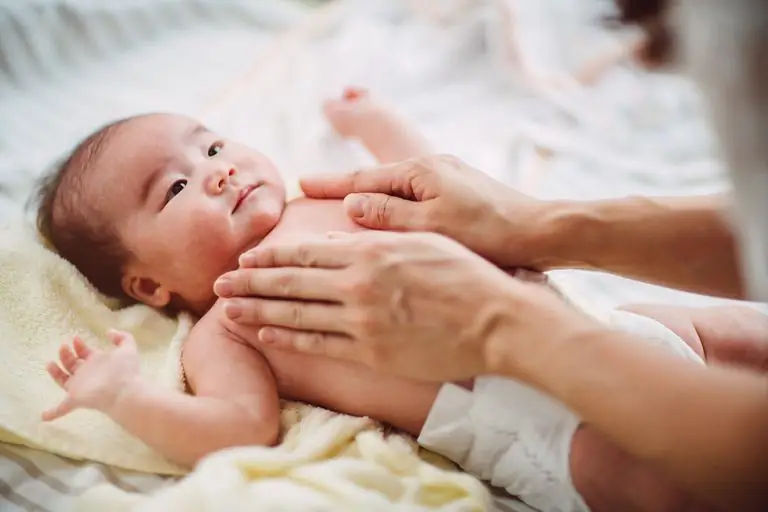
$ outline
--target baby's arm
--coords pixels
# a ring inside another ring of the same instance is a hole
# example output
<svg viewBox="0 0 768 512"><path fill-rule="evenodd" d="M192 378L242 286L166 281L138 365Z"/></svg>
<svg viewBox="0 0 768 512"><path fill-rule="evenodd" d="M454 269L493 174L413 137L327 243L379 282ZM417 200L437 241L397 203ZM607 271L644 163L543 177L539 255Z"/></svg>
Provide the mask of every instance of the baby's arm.
<svg viewBox="0 0 768 512"><path fill-rule="evenodd" d="M229 447L248 445L271 445L277 442L279 431L279 402L272 374L262 355L257 351L233 340L209 312L193 329L185 344L183 361L193 396L162 388L141 378L138 373L139 355L133 340L127 333L111 334L118 347L110 351L90 350L81 340L75 339L74 353L64 345L59 354L64 371L56 364L49 365L49 373L69 394L59 406L43 415L46 420L58 418L77 408L92 408L107 414L127 431L170 460L180 465L190 467L207 454Z"/></svg>
<svg viewBox="0 0 768 512"><path fill-rule="evenodd" d="M426 155L432 153L429 142L416 128L400 116L392 109L372 98L366 90L357 88L347 88L340 99L327 101L324 106L325 115L332 126L343 137L356 139L381 163L390 163Z"/></svg>

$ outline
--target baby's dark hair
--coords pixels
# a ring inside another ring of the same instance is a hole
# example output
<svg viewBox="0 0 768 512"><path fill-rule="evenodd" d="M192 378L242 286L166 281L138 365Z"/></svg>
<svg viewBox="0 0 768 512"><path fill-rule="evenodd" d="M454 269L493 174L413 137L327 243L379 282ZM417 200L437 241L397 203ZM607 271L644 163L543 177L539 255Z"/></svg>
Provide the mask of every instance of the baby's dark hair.
<svg viewBox="0 0 768 512"><path fill-rule="evenodd" d="M69 155L42 178L38 184L36 196L37 216L37 228L46 241L65 259L75 266L90 282L94 287L107 296L126 300L121 283L122 273L130 255L122 244L114 227L104 220L98 205L88 199L88 176L108 164L100 160L105 149L122 125L133 118L125 118L111 123L97 130L79 143Z"/></svg>

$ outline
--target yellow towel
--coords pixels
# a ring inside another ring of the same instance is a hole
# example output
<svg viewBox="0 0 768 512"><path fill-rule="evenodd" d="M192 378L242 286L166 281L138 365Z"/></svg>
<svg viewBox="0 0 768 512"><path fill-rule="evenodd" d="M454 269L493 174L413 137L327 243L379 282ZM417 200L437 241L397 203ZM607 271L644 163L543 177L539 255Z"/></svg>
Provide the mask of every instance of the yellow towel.
<svg viewBox="0 0 768 512"><path fill-rule="evenodd" d="M181 470L163 459L103 415L93 411L79 410L50 424L40 421L41 412L59 402L63 393L47 374L44 364L56 358L59 344L77 334L94 346L107 346L105 334L110 327L133 332L142 353L142 373L160 385L181 390L179 355L182 342L192 324L189 317L170 319L142 304L119 310L98 294L72 266L45 247L31 226L17 225L0 227L0 338L2 345L0 364L0 440L25 444L73 458L94 460L121 467L160 474L179 474Z"/></svg>

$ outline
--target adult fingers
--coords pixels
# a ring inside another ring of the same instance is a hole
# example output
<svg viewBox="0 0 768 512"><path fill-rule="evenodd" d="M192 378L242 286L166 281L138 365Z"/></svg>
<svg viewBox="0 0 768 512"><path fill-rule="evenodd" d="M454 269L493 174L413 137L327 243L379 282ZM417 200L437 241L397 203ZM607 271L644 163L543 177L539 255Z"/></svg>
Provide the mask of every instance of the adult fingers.
<svg viewBox="0 0 768 512"><path fill-rule="evenodd" d="M398 196L409 199L414 198L410 181L412 176L412 172L417 164L413 159L400 162L356 170L350 173L316 175L304 177L300 181L301 188L308 197L321 198L333 198L340 199L351 193L379 193Z"/></svg>
<svg viewBox="0 0 768 512"><path fill-rule="evenodd" d="M347 215L363 226L371 229L404 231L415 230L423 230L425 226L422 215L422 210L415 202L384 194L350 194L343 200Z"/></svg>
<svg viewBox="0 0 768 512"><path fill-rule="evenodd" d="M240 267L305 267L342 268L351 263L350 247L351 243L346 240L332 240L317 237L317 239L300 242L289 242L278 245L254 248L242 254L239 259Z"/></svg>
<svg viewBox="0 0 768 512"><path fill-rule="evenodd" d="M324 332L311 332L270 326L262 328L259 332L258 337L259 343L282 350L351 361L362 361L361 351L356 341L346 335Z"/></svg>
<svg viewBox="0 0 768 512"><path fill-rule="evenodd" d="M344 297L338 286L338 276L332 271L324 269L309 269L289 267L279 268L260 268L235 270L219 278L214 285L214 292L221 297L233 297L237 296L248 297L256 296L263 297L329 301L341 301Z"/></svg>
<svg viewBox="0 0 768 512"><path fill-rule="evenodd" d="M57 419L66 415L73 411L75 407L74 403L69 396L66 396L57 406L47 410L42 413L42 421L51 421Z"/></svg>
<svg viewBox="0 0 768 512"><path fill-rule="evenodd" d="M249 325L266 325L284 327L307 331L343 332L344 324L344 309L341 305L292 301L253 299L231 299L224 305L224 310L227 317L238 323Z"/></svg>

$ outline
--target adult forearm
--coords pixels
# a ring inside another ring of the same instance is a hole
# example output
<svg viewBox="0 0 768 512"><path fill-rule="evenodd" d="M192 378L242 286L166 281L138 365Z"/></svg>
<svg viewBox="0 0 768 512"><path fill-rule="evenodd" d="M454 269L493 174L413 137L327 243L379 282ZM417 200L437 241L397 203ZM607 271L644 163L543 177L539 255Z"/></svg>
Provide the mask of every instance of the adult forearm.
<svg viewBox="0 0 768 512"><path fill-rule="evenodd" d="M737 298L744 296L738 266L735 240L726 216L726 198L715 195L688 198L629 198L591 202L564 201L555 203L541 221L542 235L535 250L544 257L537 263L544 268L576 268L605 271L644 281L694 292Z"/></svg>
<svg viewBox="0 0 768 512"><path fill-rule="evenodd" d="M630 454L651 461L676 481L696 495L728 510L765 510L768 505L768 411L768 379L762 375L721 368L708 368L674 356L623 333L607 329L576 317L557 315L561 323L557 328L555 316L546 319L550 328L542 334L541 343L522 358L510 342L507 357L496 354L497 360L503 362L497 372L524 379L565 403L586 422L604 433Z"/></svg>
<svg viewBox="0 0 768 512"><path fill-rule="evenodd" d="M120 399L107 414L127 431L170 460L185 467L192 467L199 459L212 452L229 447L253 444L272 444L276 441L279 425L277 418L259 418L244 406L212 397L196 397L160 389L145 383L139 383L122 394Z"/></svg>

